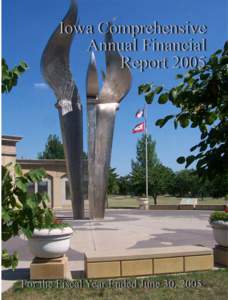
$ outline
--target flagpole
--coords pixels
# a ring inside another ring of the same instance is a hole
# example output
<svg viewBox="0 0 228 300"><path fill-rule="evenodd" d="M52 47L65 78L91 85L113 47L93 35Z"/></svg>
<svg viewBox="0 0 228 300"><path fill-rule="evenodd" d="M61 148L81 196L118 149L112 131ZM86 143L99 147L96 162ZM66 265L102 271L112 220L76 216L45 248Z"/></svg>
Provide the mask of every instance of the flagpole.
<svg viewBox="0 0 228 300"><path fill-rule="evenodd" d="M144 109L144 114L145 130L145 158L146 162L145 160L146 165L145 168L146 166L145 170L146 172L145 176L146 174L146 197L148 200L148 136L147 119L147 105L145 102Z"/></svg>

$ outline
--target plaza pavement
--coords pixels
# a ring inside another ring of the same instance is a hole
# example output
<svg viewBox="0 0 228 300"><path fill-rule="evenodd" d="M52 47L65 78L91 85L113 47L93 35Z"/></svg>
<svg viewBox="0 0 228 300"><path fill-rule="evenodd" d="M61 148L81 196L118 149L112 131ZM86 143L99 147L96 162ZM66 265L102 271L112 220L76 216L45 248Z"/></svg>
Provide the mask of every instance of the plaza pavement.
<svg viewBox="0 0 228 300"><path fill-rule="evenodd" d="M146 211L135 209L107 209L105 220L73 220L71 211L59 211L55 214L73 227L74 233L71 242L71 248L67 254L70 262L70 268L74 278L83 275L84 263L83 255L84 251L91 249L97 251L101 249L105 250L124 249L145 248L178 245L203 245L213 248L214 242L212 231L208 222L210 211L151 211ZM16 250L19 254L20 258L20 262L15 272L5 269L2 272L2 292L11 287L15 281L23 279L29 279L29 267L32 257L27 246L27 240L23 237L16 237L5 243L2 246L7 248L10 252Z"/></svg>

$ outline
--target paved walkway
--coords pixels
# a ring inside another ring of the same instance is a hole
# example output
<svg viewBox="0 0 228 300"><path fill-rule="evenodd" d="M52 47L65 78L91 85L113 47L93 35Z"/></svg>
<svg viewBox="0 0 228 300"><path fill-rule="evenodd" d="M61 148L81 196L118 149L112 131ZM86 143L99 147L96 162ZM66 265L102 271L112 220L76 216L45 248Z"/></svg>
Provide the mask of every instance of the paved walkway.
<svg viewBox="0 0 228 300"><path fill-rule="evenodd" d="M104 220L90 221L92 220L72 220L72 214L69 212L58 212L57 215L62 218L73 227L74 233L71 242L71 248L67 254L69 258L71 271L72 270L73 278L83 273L84 267L83 252L88 249L99 251L101 249L105 250L144 248L178 245L202 245L210 247L214 247L214 241L211 228L208 223L208 219L211 212L207 211L144 211L136 209L108 209ZM33 257L28 250L26 238L20 238L15 238L2 245L11 251L18 251L20 258L20 262L16 271L6 270L2 270L2 291L8 289L16 280L29 279L29 266Z"/></svg>

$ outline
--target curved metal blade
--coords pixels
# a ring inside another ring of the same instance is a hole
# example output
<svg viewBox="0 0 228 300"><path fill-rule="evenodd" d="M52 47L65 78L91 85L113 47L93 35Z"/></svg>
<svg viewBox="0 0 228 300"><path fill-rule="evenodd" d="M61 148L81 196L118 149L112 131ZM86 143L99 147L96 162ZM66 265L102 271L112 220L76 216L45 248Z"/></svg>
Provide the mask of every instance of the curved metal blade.
<svg viewBox="0 0 228 300"><path fill-rule="evenodd" d="M113 136L114 132L115 120L116 111L119 105L118 103L98 103L96 111L96 135L95 152L95 156L93 168L94 177L93 181L94 189L93 202L94 200L94 210L91 214L91 218L104 218L105 204L107 195L108 181L108 173L110 165Z"/></svg>
<svg viewBox="0 0 228 300"><path fill-rule="evenodd" d="M99 96L99 100L103 103L117 102L118 103L125 97L130 89L131 85L131 81L132 77L129 68L127 67L122 68L121 57L117 51L106 51L106 62L107 72L104 83L103 87ZM113 41L112 34L108 32L105 36L105 43L114 43Z"/></svg>
<svg viewBox="0 0 228 300"><path fill-rule="evenodd" d="M65 155L67 170L67 175L69 179L74 220L83 218L84 212L83 189L83 162L82 158L83 150L82 119L82 108L78 91L72 77L69 64L69 56L71 44L73 39L73 35L69 35L65 33L61 33L61 25L59 25L52 35L48 42L46 47L43 52L41 60L41 68L43 75L47 82L54 91L58 101L56 106L58 109ZM69 25L74 26L77 18L77 6L75 0L71 0L71 5L68 12L63 20L64 26Z"/></svg>
<svg viewBox="0 0 228 300"><path fill-rule="evenodd" d="M88 134L88 195L89 201L90 215L92 218L95 206L94 198L95 188L94 180L95 180L94 164L95 158L96 133L96 109L98 101L97 97L99 92L98 79L95 56L93 52L91 54L90 61L87 72L86 88L87 98L87 112Z"/></svg>
<svg viewBox="0 0 228 300"><path fill-rule="evenodd" d="M108 178L108 172L110 165L112 145L115 121L116 110L118 109L120 101L125 97L129 90L131 85L131 74L128 67L121 68L121 57L117 51L106 51L106 64L107 74L103 75L104 84L98 97L98 101L87 101L92 104L87 106L88 111L89 139L89 192L90 214L91 218L104 218L105 203L107 194ZM112 35L108 32L105 37L106 43L113 43Z"/></svg>
<svg viewBox="0 0 228 300"><path fill-rule="evenodd" d="M93 52L91 52L90 62L88 68L87 72L86 87L87 95L87 99L96 99L99 93L98 74L97 75L96 61L95 56Z"/></svg>
<svg viewBox="0 0 228 300"><path fill-rule="evenodd" d="M73 82L72 75L70 71L69 60L69 54L72 41L73 41L74 35L72 34L61 33L61 23L56 29L50 38L43 52L41 60L41 70L45 79L50 86L54 91L56 95L57 99L71 99L74 89L76 89L75 83ZM76 22L77 18L77 6L75 0L71 0L71 5L66 15L63 20L64 26L69 25L74 26Z"/></svg>

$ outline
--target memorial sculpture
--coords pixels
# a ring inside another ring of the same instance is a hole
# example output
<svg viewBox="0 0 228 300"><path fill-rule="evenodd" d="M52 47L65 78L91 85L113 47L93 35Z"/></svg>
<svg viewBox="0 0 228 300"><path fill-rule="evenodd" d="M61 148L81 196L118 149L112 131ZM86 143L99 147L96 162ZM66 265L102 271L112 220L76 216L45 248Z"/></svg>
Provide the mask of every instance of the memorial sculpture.
<svg viewBox="0 0 228 300"><path fill-rule="evenodd" d="M120 102L127 94L130 88L131 82L131 75L130 71L127 67L121 68L121 57L117 51L106 51L106 73L103 77L103 86L100 91L95 59L95 55L92 52L87 74L87 107L88 129L88 191L90 218L103 218L104 216L108 179L108 172L110 164L115 117ZM69 35L60 31L60 24L52 35L47 44L42 55L41 62L41 67L44 78L51 88L53 89L57 99L56 107L58 109L65 155L71 195L73 214L73 219L82 219L84 215L83 182L83 143L82 120L82 107L78 90L72 78L69 63L69 54L73 38L73 34ZM71 0L71 5L69 10L62 22L65 26L70 25L73 27L77 22L77 6L76 1ZM112 34L108 33L105 36L106 43L113 43Z"/></svg>

